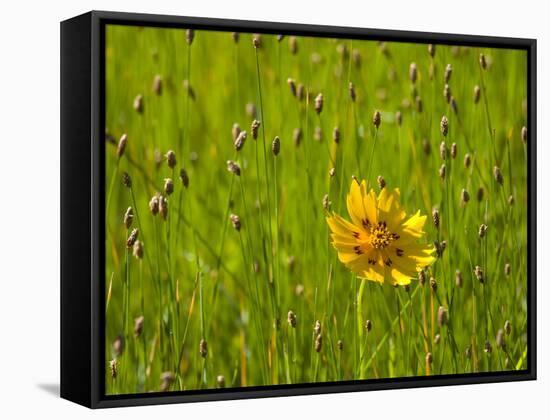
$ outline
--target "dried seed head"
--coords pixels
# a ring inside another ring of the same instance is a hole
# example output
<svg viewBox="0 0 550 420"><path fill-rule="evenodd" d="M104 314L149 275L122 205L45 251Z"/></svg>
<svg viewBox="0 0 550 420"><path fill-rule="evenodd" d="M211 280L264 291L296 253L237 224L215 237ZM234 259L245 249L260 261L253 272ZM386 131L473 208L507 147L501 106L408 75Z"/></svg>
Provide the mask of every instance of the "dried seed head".
<svg viewBox="0 0 550 420"><path fill-rule="evenodd" d="M126 247L128 248L132 248L136 241L139 235L139 230L136 228L134 228L131 232L127 239L126 243Z"/></svg>
<svg viewBox="0 0 550 420"><path fill-rule="evenodd" d="M499 348L505 350L506 348L506 342L505 338L504 331L503 329L499 329L497 332L496 338L496 342L497 348Z"/></svg>
<svg viewBox="0 0 550 420"><path fill-rule="evenodd" d="M384 178L380 175L378 175L377 178L377 182L380 189L381 190L386 187L386 182Z"/></svg>
<svg viewBox="0 0 550 420"><path fill-rule="evenodd" d="M439 147L440 152L440 156L442 160L446 160L447 154L447 149L445 141L442 141L440 144L440 149Z"/></svg>
<svg viewBox="0 0 550 420"><path fill-rule="evenodd" d="M193 42L195 35L195 33L193 29L187 29L186 32L186 41L188 45L191 45Z"/></svg>
<svg viewBox="0 0 550 420"><path fill-rule="evenodd" d="M232 32L232 34L231 35L234 42L234 43L238 43L238 42L240 38L240 34L237 32Z"/></svg>
<svg viewBox="0 0 550 420"><path fill-rule="evenodd" d="M168 202L166 197L161 195L159 197L159 213L165 221L168 215Z"/></svg>
<svg viewBox="0 0 550 420"><path fill-rule="evenodd" d="M360 51L357 49L353 49L352 52L352 60L354 64L357 68L360 68L362 59Z"/></svg>
<svg viewBox="0 0 550 420"><path fill-rule="evenodd" d="M175 379L175 375L171 372L167 371L161 374L160 377L161 382L160 389L163 393L169 390L171 386Z"/></svg>
<svg viewBox="0 0 550 420"><path fill-rule="evenodd" d="M118 357L119 356L124 352L125 344L124 338L122 335L118 335L114 341L113 340L112 346L114 354Z"/></svg>
<svg viewBox="0 0 550 420"><path fill-rule="evenodd" d="M259 34L253 34L252 42L255 49L257 49L261 48L262 44L261 35Z"/></svg>
<svg viewBox="0 0 550 420"><path fill-rule="evenodd" d="M133 219L134 217L134 213L132 207L128 207L124 215L124 220L123 218L124 225L126 229L129 229L132 224Z"/></svg>
<svg viewBox="0 0 550 420"><path fill-rule="evenodd" d="M115 358L109 362L109 369L110 367L111 377L114 379L116 379L118 374L118 360Z"/></svg>
<svg viewBox="0 0 550 420"><path fill-rule="evenodd" d="M465 352L465 357L468 359L472 358L471 357L471 346L467 346L469 347L466 347Z"/></svg>
<svg viewBox="0 0 550 420"><path fill-rule="evenodd" d="M322 112L324 100L323 98L323 94L321 93L320 93L316 96L315 100L314 105L316 113L319 114Z"/></svg>
<svg viewBox="0 0 550 420"><path fill-rule="evenodd" d="M409 77L411 81L413 84L416 83L418 74L418 71L416 63L412 62L409 67Z"/></svg>
<svg viewBox="0 0 550 420"><path fill-rule="evenodd" d="M291 78L288 78L287 81L287 85L288 83L291 92L294 97L296 97L297 94L295 80Z"/></svg>
<svg viewBox="0 0 550 420"><path fill-rule="evenodd" d="M141 114L143 113L144 106L143 101L143 96L140 94L138 94L135 98L133 103L133 107L135 111Z"/></svg>
<svg viewBox="0 0 550 420"><path fill-rule="evenodd" d="M476 197L478 202L481 202L483 200L484 196L484 189L483 187L479 187L476 193Z"/></svg>
<svg viewBox="0 0 550 420"><path fill-rule="evenodd" d="M157 168L160 167L161 164L163 159L162 158L161 152L157 149L155 149L154 152L154 159L155 165Z"/></svg>
<svg viewBox="0 0 550 420"><path fill-rule="evenodd" d="M487 66L487 63L485 55L482 53L480 53L479 58L479 63L482 69L485 70L486 70Z"/></svg>
<svg viewBox="0 0 550 420"><path fill-rule="evenodd" d="M333 137L333 141L338 144L340 141L340 132L339 127L335 126L333 130L332 137Z"/></svg>
<svg viewBox="0 0 550 420"><path fill-rule="evenodd" d="M428 52L431 57L434 57L436 49L436 46L433 44L429 44L428 47Z"/></svg>
<svg viewBox="0 0 550 420"><path fill-rule="evenodd" d="M123 172L122 177L122 181L123 185L127 188L131 188L132 186L132 180L128 173L127 172Z"/></svg>
<svg viewBox="0 0 550 420"><path fill-rule="evenodd" d="M418 279L421 286L424 286L426 278L425 277L425 272L422 270L418 272Z"/></svg>
<svg viewBox="0 0 550 420"><path fill-rule="evenodd" d="M372 329L372 321L369 319L368 318L365 322L365 323L364 327L367 332L367 333L371 331Z"/></svg>
<svg viewBox="0 0 550 420"><path fill-rule="evenodd" d="M316 336L315 343L315 350L318 354L322 349L322 334L321 336L320 334Z"/></svg>
<svg viewBox="0 0 550 420"><path fill-rule="evenodd" d="M117 157L120 158L123 156L126 148L127 140L127 134L123 134L120 139L118 143L117 150Z"/></svg>
<svg viewBox="0 0 550 420"><path fill-rule="evenodd" d="M437 228L439 228L440 224L440 214L438 209L437 208L433 208L432 213L432 217L434 226Z"/></svg>
<svg viewBox="0 0 550 420"><path fill-rule="evenodd" d="M288 324L293 328L295 328L297 323L297 318L295 314L291 309L288 313L287 318Z"/></svg>
<svg viewBox="0 0 550 420"><path fill-rule="evenodd" d="M246 104L245 109L247 116L254 119L257 118L257 109L255 104L251 102L250 102Z"/></svg>
<svg viewBox="0 0 550 420"><path fill-rule="evenodd" d="M337 347L339 351L342 351L344 347L343 341L342 340L338 340L337 343Z"/></svg>
<svg viewBox="0 0 550 420"><path fill-rule="evenodd" d="M461 192L461 203L464 204L468 203L470 199L469 193L464 189L462 189Z"/></svg>
<svg viewBox="0 0 550 420"><path fill-rule="evenodd" d="M173 193L174 189L174 184L172 179L170 178L166 178L164 181L164 191L166 195L170 195Z"/></svg>
<svg viewBox="0 0 550 420"><path fill-rule="evenodd" d="M455 273L455 283L457 287L462 287L463 283L463 277L461 271L457 269Z"/></svg>
<svg viewBox="0 0 550 420"><path fill-rule="evenodd" d="M161 95L162 93L162 78L159 74L155 75L153 82L152 87L153 92L157 95Z"/></svg>
<svg viewBox="0 0 550 420"><path fill-rule="evenodd" d="M350 98L354 103L356 100L356 91L353 83L351 82L349 82L349 92Z"/></svg>
<svg viewBox="0 0 550 420"><path fill-rule="evenodd" d="M152 214L155 216L158 214L159 210L159 198L158 193L151 198L151 199L149 203L149 207Z"/></svg>
<svg viewBox="0 0 550 420"><path fill-rule="evenodd" d="M456 158L457 154L457 144L453 142L451 146L451 156L454 160Z"/></svg>
<svg viewBox="0 0 550 420"><path fill-rule="evenodd" d="M335 173L335 169L333 166L329 171L329 175L331 178L334 177Z"/></svg>
<svg viewBox="0 0 550 420"><path fill-rule="evenodd" d="M464 164L465 168L469 168L469 167L471 163L471 157L469 153L466 153L464 157Z"/></svg>
<svg viewBox="0 0 550 420"><path fill-rule="evenodd" d="M373 119L372 119L374 127L377 129L379 128L381 121L381 114L377 109L373 114Z"/></svg>
<svg viewBox="0 0 550 420"><path fill-rule="evenodd" d="M440 334L436 334L434 338L434 344L437 344L435 345L439 344L441 338Z"/></svg>
<svg viewBox="0 0 550 420"><path fill-rule="evenodd" d="M421 97L417 95L415 98L415 104L416 108L419 113L422 113L423 109L423 103Z"/></svg>
<svg viewBox="0 0 550 420"><path fill-rule="evenodd" d="M291 53L291 54L295 55L298 51L298 46L297 39L295 36L291 36L290 38L289 36L289 49Z"/></svg>
<svg viewBox="0 0 550 420"><path fill-rule="evenodd" d="M293 139L295 146L299 146L301 142L302 136L302 132L301 128L298 127L293 130Z"/></svg>
<svg viewBox="0 0 550 420"><path fill-rule="evenodd" d="M276 135L272 142L272 152L274 156L277 156L280 152L280 138L277 136Z"/></svg>
<svg viewBox="0 0 550 420"><path fill-rule="evenodd" d="M511 323L509 320L506 320L504 326L504 330L507 335L510 335L511 333L512 328Z"/></svg>
<svg viewBox="0 0 550 420"><path fill-rule="evenodd" d="M184 90L188 95L190 98L194 100L196 96L195 97L195 92L188 79L184 79L183 82L183 86Z"/></svg>
<svg viewBox="0 0 550 420"><path fill-rule="evenodd" d="M399 111L398 110L395 114L395 120L397 125L400 126L402 125L402 113Z"/></svg>
<svg viewBox="0 0 550 420"><path fill-rule="evenodd" d="M184 168L181 168L180 171L179 177L182 183L185 188L188 188L189 184L189 178L187 172Z"/></svg>
<svg viewBox="0 0 550 420"><path fill-rule="evenodd" d="M232 130L231 130L233 141L237 141L236 140L241 132L241 131L240 127L238 123L234 123L232 126Z"/></svg>
<svg viewBox="0 0 550 420"><path fill-rule="evenodd" d="M165 157L167 162L168 167L172 169L176 166L177 161L176 160L175 152L171 150L170 150L166 153Z"/></svg>
<svg viewBox="0 0 550 420"><path fill-rule="evenodd" d="M423 150L426 155L430 155L431 151L431 146L429 140L426 138L424 138L422 142L422 146Z"/></svg>
<svg viewBox="0 0 550 420"><path fill-rule="evenodd" d="M445 69L444 77L445 83L448 83L450 81L452 73L452 68L451 64L447 64L446 68Z"/></svg>
<svg viewBox="0 0 550 420"><path fill-rule="evenodd" d="M276 37L277 41L280 42L284 39L285 36L282 34L278 34Z"/></svg>
<svg viewBox="0 0 550 420"><path fill-rule="evenodd" d="M511 265L510 263L506 263L504 267L504 272L506 276L510 276L511 272Z"/></svg>
<svg viewBox="0 0 550 420"><path fill-rule="evenodd" d="M443 326L443 325L447 324L448 320L448 313L447 309L442 306L441 305L438 309L438 316L437 314L438 324L439 326Z"/></svg>
<svg viewBox="0 0 550 420"><path fill-rule="evenodd" d="M476 266L474 270L474 273L476 277L480 283L484 283L484 274L482 269L480 266Z"/></svg>
<svg viewBox="0 0 550 420"><path fill-rule="evenodd" d="M439 243L436 241L435 240L436 250L438 257L442 257L443 254L446 248L447 242L446 244L446 240L444 240Z"/></svg>
<svg viewBox="0 0 550 420"><path fill-rule="evenodd" d="M449 85L447 84L445 84L443 92L443 95L447 103L450 103L451 97L451 90Z"/></svg>
<svg viewBox="0 0 550 420"><path fill-rule="evenodd" d="M433 361L433 357L431 352L428 352L426 355L426 363L429 365L431 365Z"/></svg>
<svg viewBox="0 0 550 420"><path fill-rule="evenodd" d="M251 124L251 130L252 136L254 140L257 140L258 136L259 129L261 122L255 119L254 119Z"/></svg>
<svg viewBox="0 0 550 420"><path fill-rule="evenodd" d="M443 116L440 123L440 130L443 136L446 137L448 133L448 124L449 126L448 120L446 116Z"/></svg>
<svg viewBox="0 0 550 420"><path fill-rule="evenodd" d="M201 357L206 358L206 357L208 353L208 348L207 343L205 339L201 339L199 345L199 352L201 356Z"/></svg>
<svg viewBox="0 0 550 420"><path fill-rule="evenodd" d="M235 230L240 231L241 227L241 223L240 218L239 216L235 214L231 214L230 216L230 220Z"/></svg>
<svg viewBox="0 0 550 420"><path fill-rule="evenodd" d="M443 163L440 168L439 171L439 177L443 180L445 179L446 171L446 165Z"/></svg>
<svg viewBox="0 0 550 420"><path fill-rule="evenodd" d="M236 162L229 160L227 162L227 170L232 173L238 176L240 176L241 170L240 171L240 167Z"/></svg>
<svg viewBox="0 0 550 420"><path fill-rule="evenodd" d="M481 91L480 87L477 85L474 86L473 96L474 104L476 104L479 102Z"/></svg>
<svg viewBox="0 0 550 420"><path fill-rule="evenodd" d="M331 202L329 199L329 198L328 194L325 194L322 201L323 207L326 211L328 211L330 210Z"/></svg>
<svg viewBox="0 0 550 420"><path fill-rule="evenodd" d="M498 166L494 166L493 171L494 178L497 183L501 185L503 184L503 176Z"/></svg>
<svg viewBox="0 0 550 420"><path fill-rule="evenodd" d="M435 278L434 277L430 277L430 282L429 280L430 287L433 292L436 292L437 290L437 282Z"/></svg>
<svg viewBox="0 0 550 420"><path fill-rule="evenodd" d="M321 142L322 140L322 130L320 126L316 126L314 130L314 140L318 142Z"/></svg>
<svg viewBox="0 0 550 420"><path fill-rule="evenodd" d="M216 378L216 383L219 389L220 388L225 388L225 377L222 375L218 375Z"/></svg>
<svg viewBox="0 0 550 420"><path fill-rule="evenodd" d="M484 346L484 352L488 354L492 353L492 347L491 343L487 340L486 339Z"/></svg>
<svg viewBox="0 0 550 420"><path fill-rule="evenodd" d="M507 201L509 206L513 206L515 203L515 199L513 195L511 195L509 196Z"/></svg>
<svg viewBox="0 0 550 420"><path fill-rule="evenodd" d="M245 141L247 137L247 132L245 131L241 131L236 138L234 142L234 146L237 152L238 151L239 151L244 147Z"/></svg>
<svg viewBox="0 0 550 420"><path fill-rule="evenodd" d="M486 235L487 229L487 225L485 224L481 224L479 228L479 229L478 233L480 238L484 238Z"/></svg>
<svg viewBox="0 0 550 420"><path fill-rule="evenodd" d="M521 138L523 143L526 144L527 142L528 132L526 127L524 125L521 130Z"/></svg>
<svg viewBox="0 0 550 420"><path fill-rule="evenodd" d="M319 320L316 320L314 326L314 334L317 335L321 334L322 329L321 324Z"/></svg>
<svg viewBox="0 0 550 420"><path fill-rule="evenodd" d="M144 317L142 316L140 316L134 319L134 334L136 338L139 338L141 335L143 328L144 321Z"/></svg>
<svg viewBox="0 0 550 420"><path fill-rule="evenodd" d="M143 242L139 241L141 240L136 240L133 247L133 256L137 259L142 259L143 257Z"/></svg>

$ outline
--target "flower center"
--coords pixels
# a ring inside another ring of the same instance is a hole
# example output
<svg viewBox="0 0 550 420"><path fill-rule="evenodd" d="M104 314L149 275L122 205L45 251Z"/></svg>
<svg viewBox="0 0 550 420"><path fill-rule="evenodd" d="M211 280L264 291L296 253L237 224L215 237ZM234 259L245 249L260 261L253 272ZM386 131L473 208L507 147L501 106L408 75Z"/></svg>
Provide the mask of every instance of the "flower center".
<svg viewBox="0 0 550 420"><path fill-rule="evenodd" d="M399 235L390 232L387 227L386 222L381 221L376 225L370 227L370 243L373 248L378 249L383 249L387 247L395 240L399 238Z"/></svg>

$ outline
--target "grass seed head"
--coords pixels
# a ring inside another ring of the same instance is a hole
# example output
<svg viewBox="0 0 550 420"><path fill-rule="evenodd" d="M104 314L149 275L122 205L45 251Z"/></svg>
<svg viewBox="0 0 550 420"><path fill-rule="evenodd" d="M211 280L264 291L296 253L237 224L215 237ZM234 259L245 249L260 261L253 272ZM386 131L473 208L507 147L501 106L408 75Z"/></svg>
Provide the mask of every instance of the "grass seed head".
<svg viewBox="0 0 550 420"><path fill-rule="evenodd" d="M143 328L144 321L144 317L143 315L134 319L134 336L138 339L141 335Z"/></svg>
<svg viewBox="0 0 550 420"><path fill-rule="evenodd" d="M259 34L253 34L252 40L253 46L256 50L257 49L261 48L262 44L261 35Z"/></svg>
<svg viewBox="0 0 550 420"><path fill-rule="evenodd" d="M296 84L294 79L290 78L288 78L287 81L287 83L290 89L292 95L295 97L297 96Z"/></svg>
<svg viewBox="0 0 550 420"><path fill-rule="evenodd" d="M248 117L255 119L257 118L257 108L255 104L251 102L248 102L245 107L245 111Z"/></svg>
<svg viewBox="0 0 550 420"><path fill-rule="evenodd" d="M159 210L159 195L157 194L155 194L151 199L149 203L149 207L152 214L155 216L158 214Z"/></svg>
<svg viewBox="0 0 550 420"><path fill-rule="evenodd" d="M438 311L437 317L438 321L438 324L440 327L447 324L448 320L448 313L447 309L442 306L439 306Z"/></svg>
<svg viewBox="0 0 550 420"><path fill-rule="evenodd" d="M200 354L202 358L206 358L206 357L208 353L208 348L207 343L205 339L201 339L199 345L199 354Z"/></svg>
<svg viewBox="0 0 550 420"><path fill-rule="evenodd" d="M339 351L343 351L344 345L342 340L338 340L337 343L337 347Z"/></svg>
<svg viewBox="0 0 550 420"><path fill-rule="evenodd" d="M486 235L487 229L487 225L485 224L481 224L478 231L479 238L484 238Z"/></svg>
<svg viewBox="0 0 550 420"><path fill-rule="evenodd" d="M440 156L442 160L446 160L447 155L447 151L446 142L444 141L443 140L440 144L440 149L439 147L440 152Z"/></svg>
<svg viewBox="0 0 550 420"><path fill-rule="evenodd" d="M526 127L524 125L521 130L521 139L524 144L526 144L527 143L528 131Z"/></svg>
<svg viewBox="0 0 550 420"><path fill-rule="evenodd" d="M160 377L161 381L161 383L160 388L161 392L165 392L169 390L171 386L175 379L175 375L171 372L167 371L162 373Z"/></svg>
<svg viewBox="0 0 550 420"><path fill-rule="evenodd" d="M431 352L428 352L426 355L425 360L426 358L426 364L431 365L433 361L433 357Z"/></svg>
<svg viewBox="0 0 550 420"><path fill-rule="evenodd" d="M165 156L168 167L172 169L176 166L177 161L176 160L175 152L171 150L169 150L166 154Z"/></svg>
<svg viewBox="0 0 550 420"><path fill-rule="evenodd" d="M222 375L218 375L216 378L216 383L218 388L225 388L226 383L225 382L225 377Z"/></svg>
<svg viewBox="0 0 550 420"><path fill-rule="evenodd" d="M499 329L497 332L496 339L496 347L504 350L506 349L506 345L505 334L503 329Z"/></svg>
<svg viewBox="0 0 550 420"><path fill-rule="evenodd" d="M463 277L461 272L458 268L455 272L455 283L457 287L462 287L463 283Z"/></svg>
<svg viewBox="0 0 550 420"><path fill-rule="evenodd" d="M298 50L298 44L297 39L295 36L291 36L290 38L289 36L289 49L292 55L293 53L293 55L297 54Z"/></svg>
<svg viewBox="0 0 550 420"><path fill-rule="evenodd" d="M322 130L320 126L316 126L314 130L314 140L318 142L321 142L322 140Z"/></svg>
<svg viewBox="0 0 550 420"><path fill-rule="evenodd" d="M440 168L439 171L439 176L442 181L445 179L446 173L446 167L445 163L443 163Z"/></svg>
<svg viewBox="0 0 550 420"><path fill-rule="evenodd" d="M282 34L278 34L276 37L277 41L280 42L284 39L285 36Z"/></svg>
<svg viewBox="0 0 550 420"><path fill-rule="evenodd" d="M230 220L235 230L240 231L241 227L241 223L240 218L239 216L235 214L231 214L230 216Z"/></svg>
<svg viewBox="0 0 550 420"><path fill-rule="evenodd" d="M510 195L507 200L509 206L513 206L515 203L515 199L513 195Z"/></svg>
<svg viewBox="0 0 550 420"><path fill-rule="evenodd" d="M143 97L141 94L138 94L135 98L133 102L133 106L134 110L140 114L142 114L144 110Z"/></svg>
<svg viewBox="0 0 550 420"><path fill-rule="evenodd" d="M136 240L136 241L133 246L133 256L137 259L139 260L143 258L143 242L139 241L141 240Z"/></svg>
<svg viewBox="0 0 550 420"><path fill-rule="evenodd" d="M386 187L386 182L384 178L380 175L378 175L377 178L377 182L380 190L381 190Z"/></svg>
<svg viewBox="0 0 550 420"><path fill-rule="evenodd" d="M120 139L118 143L117 150L117 157L120 158L123 156L126 148L127 142L128 139L127 134L123 134Z"/></svg>
<svg viewBox="0 0 550 420"><path fill-rule="evenodd" d="M471 157L469 153L466 153L464 157L464 165L467 170L470 166L471 162Z"/></svg>
<svg viewBox="0 0 550 420"><path fill-rule="evenodd" d="M320 93L316 96L314 103L314 107L317 114L319 114L322 112L324 101L323 95L324 94Z"/></svg>
<svg viewBox="0 0 550 420"><path fill-rule="evenodd" d="M445 83L449 83L450 79L451 79L452 71L452 65L448 63L445 69L444 78Z"/></svg>
<svg viewBox="0 0 550 420"><path fill-rule="evenodd" d="M466 189L463 188L461 191L461 197L460 195L461 201L461 202L463 205L469 202L470 198L470 196Z"/></svg>
<svg viewBox="0 0 550 420"><path fill-rule="evenodd" d="M436 292L437 290L437 282L435 278L434 277L430 277L430 282L429 280L430 287L433 292Z"/></svg>
<svg viewBox="0 0 550 420"><path fill-rule="evenodd" d="M174 190L174 184L172 179L170 178L166 178L164 181L164 191L167 196L172 194Z"/></svg>
<svg viewBox="0 0 550 420"><path fill-rule="evenodd" d="M280 152L280 138L277 136L275 136L272 142L272 152L274 156L278 156L278 155Z"/></svg>
<svg viewBox="0 0 550 420"><path fill-rule="evenodd" d="M287 318L288 324L293 328L295 328L297 324L297 318L295 314L291 309L288 313Z"/></svg>
<svg viewBox="0 0 550 420"><path fill-rule="evenodd" d="M451 145L451 151L450 149L451 158L454 159L456 158L457 154L457 144L453 142Z"/></svg>
<svg viewBox="0 0 550 420"><path fill-rule="evenodd" d="M128 249L133 247L139 235L139 230L136 228L134 228L131 232L127 239L126 244L126 246Z"/></svg>
<svg viewBox="0 0 550 420"><path fill-rule="evenodd" d="M331 178L334 177L335 173L335 169L333 166L329 171L329 175Z"/></svg>
<svg viewBox="0 0 550 420"><path fill-rule="evenodd" d="M510 263L506 263L504 267L504 272L506 276L510 276L511 272L511 265Z"/></svg>
<svg viewBox="0 0 550 420"><path fill-rule="evenodd" d="M187 29L186 32L186 41L188 45L190 45L192 44L195 37L195 31L192 29Z"/></svg>
<svg viewBox="0 0 550 420"><path fill-rule="evenodd" d="M374 125L376 129L378 129L381 123L381 115L380 111L376 110L373 114L373 118L372 120Z"/></svg>
<svg viewBox="0 0 550 420"><path fill-rule="evenodd" d="M402 124L402 115L401 111L397 111L395 114L395 118L396 124L400 127Z"/></svg>
<svg viewBox="0 0 550 420"><path fill-rule="evenodd" d="M190 98L194 100L196 97L195 92L188 79L184 79L183 82L183 86L184 90L188 95Z"/></svg>
<svg viewBox="0 0 550 420"><path fill-rule="evenodd" d="M369 319L368 318L365 322L364 327L367 333L369 333L372 329L372 321Z"/></svg>
<svg viewBox="0 0 550 420"><path fill-rule="evenodd" d="M496 182L501 185L503 184L503 176L499 167L498 166L494 166L493 171L493 175Z"/></svg>
<svg viewBox="0 0 550 420"><path fill-rule="evenodd" d="M245 131L240 131L234 142L234 146L236 151L240 151L244 146L247 136L247 132Z"/></svg>
<svg viewBox="0 0 550 420"><path fill-rule="evenodd" d="M430 155L431 151L431 146L429 141L427 138L423 138L422 144L422 148L425 154L426 155Z"/></svg>
<svg viewBox="0 0 550 420"><path fill-rule="evenodd" d="M440 216L439 209L434 207L432 211L432 218L434 226L438 229L439 229L440 223Z"/></svg>
<svg viewBox="0 0 550 420"><path fill-rule="evenodd" d="M451 97L451 90L449 85L447 84L445 84L443 92L443 95L447 103L450 103Z"/></svg>
<svg viewBox="0 0 550 420"><path fill-rule="evenodd" d="M435 57L436 47L434 44L428 44L428 52L431 57Z"/></svg>
<svg viewBox="0 0 550 420"><path fill-rule="evenodd" d="M422 270L418 272L418 279L421 286L424 286L426 279L426 275L424 271Z"/></svg>
<svg viewBox="0 0 550 420"><path fill-rule="evenodd" d="M415 99L415 103L416 109L419 113L422 113L423 111L423 102L420 96L416 95Z"/></svg>
<svg viewBox="0 0 550 420"><path fill-rule="evenodd" d="M317 353L321 352L322 348L323 341L322 339L322 335L320 334L316 336L315 343L315 350Z"/></svg>
<svg viewBox="0 0 550 420"><path fill-rule="evenodd" d="M480 266L476 266L474 270L474 274L480 283L484 283L484 274L482 269Z"/></svg>
<svg viewBox="0 0 550 420"><path fill-rule="evenodd" d="M483 187L479 187L476 193L476 198L478 202L481 202L483 200L484 196L484 191L485 191Z"/></svg>
<svg viewBox="0 0 550 420"><path fill-rule="evenodd" d="M260 126L261 124L259 120L254 119L251 124L251 130L252 136L254 140L257 140Z"/></svg>
<svg viewBox="0 0 550 420"><path fill-rule="evenodd" d="M349 94L350 98L354 103L356 100L356 91L353 83L351 82L349 82Z"/></svg>
<svg viewBox="0 0 550 420"><path fill-rule="evenodd" d="M481 93L481 91L480 87L477 85L474 86L473 96L474 104L477 104L479 101Z"/></svg>
<svg viewBox="0 0 550 420"><path fill-rule="evenodd" d="M189 178L187 172L184 168L182 168L180 169L179 178L185 188L188 188L189 184Z"/></svg>
<svg viewBox="0 0 550 420"><path fill-rule="evenodd" d="M231 35L234 42L234 43L238 43L240 38L240 34L237 32L232 32L232 34Z"/></svg>
<svg viewBox="0 0 550 420"><path fill-rule="evenodd" d="M232 173L238 176L240 176L241 172L240 166L235 162L231 160L228 160L227 163L227 170Z"/></svg>
<svg viewBox="0 0 550 420"><path fill-rule="evenodd" d="M449 124L448 120L446 116L443 116L440 123L440 130L443 136L446 137L448 133L449 125Z"/></svg>
<svg viewBox="0 0 550 420"><path fill-rule="evenodd" d="M231 130L232 136L233 141L236 141L238 137L241 132L241 129L238 123L234 123Z"/></svg>
<svg viewBox="0 0 550 420"><path fill-rule="evenodd" d="M512 328L511 323L509 320L506 320L504 326L504 330L506 334L506 335L510 335L511 333Z"/></svg>
<svg viewBox="0 0 550 420"><path fill-rule="evenodd" d="M434 338L434 344L437 344L435 345L439 344L441 338L440 334L436 334Z"/></svg>
<svg viewBox="0 0 550 420"><path fill-rule="evenodd" d="M487 354L491 354L492 352L492 346L489 340L486 340L484 346L484 352Z"/></svg>
<svg viewBox="0 0 550 420"><path fill-rule="evenodd" d="M418 71L417 66L415 62L411 62L409 68L409 77L412 83L415 84L417 80L418 75Z"/></svg>
<svg viewBox="0 0 550 420"><path fill-rule="evenodd" d="M161 195L159 197L159 213L164 220L166 220L168 215L168 202L166 197Z"/></svg>
<svg viewBox="0 0 550 420"><path fill-rule="evenodd" d="M112 344L112 348L115 355L118 357L124 352L125 347L125 343L124 338L122 335L118 335Z"/></svg>
<svg viewBox="0 0 550 420"><path fill-rule="evenodd" d="M322 329L321 324L319 320L316 320L314 325L314 329L313 330L315 335L317 335L321 334Z"/></svg>
<svg viewBox="0 0 550 420"><path fill-rule="evenodd" d="M118 375L118 366L119 364L117 358L113 359L109 362L109 366L112 379L116 379Z"/></svg>
<svg viewBox="0 0 550 420"><path fill-rule="evenodd" d="M302 132L301 128L298 127L293 130L293 140L296 147L297 147L300 145L302 138Z"/></svg>
<svg viewBox="0 0 550 420"><path fill-rule="evenodd" d="M451 108L454 113L458 115L458 106L456 101L454 97L455 96L451 96L450 98L450 102Z"/></svg>
<svg viewBox="0 0 550 420"><path fill-rule="evenodd" d="M158 96L160 96L162 93L162 78L158 73L154 78L153 80L152 89L154 93Z"/></svg>
<svg viewBox="0 0 550 420"><path fill-rule="evenodd" d="M323 207L326 211L329 211L330 209L331 204L332 204L327 193L323 197L322 201Z"/></svg>
<svg viewBox="0 0 550 420"><path fill-rule="evenodd" d="M134 216L134 213L132 207L128 207L124 215L124 219L123 220L125 228L128 229L131 227Z"/></svg>
<svg viewBox="0 0 550 420"><path fill-rule="evenodd" d="M305 97L305 86L301 83L299 83L297 87L297 98L299 101L303 101Z"/></svg>
<svg viewBox="0 0 550 420"><path fill-rule="evenodd" d="M339 127L335 126L333 130L332 137L334 142L338 144L340 141L340 131Z"/></svg>
<svg viewBox="0 0 550 420"><path fill-rule="evenodd" d="M479 61L480 67L484 70L488 69L487 68L487 61L485 55L482 53L480 53L479 57Z"/></svg>

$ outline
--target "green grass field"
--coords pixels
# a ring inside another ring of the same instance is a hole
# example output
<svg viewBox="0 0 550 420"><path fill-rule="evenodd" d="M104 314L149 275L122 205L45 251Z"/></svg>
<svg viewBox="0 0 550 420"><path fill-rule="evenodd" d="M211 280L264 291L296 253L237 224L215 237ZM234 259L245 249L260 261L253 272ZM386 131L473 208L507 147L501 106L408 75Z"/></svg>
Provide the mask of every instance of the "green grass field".
<svg viewBox="0 0 550 420"><path fill-rule="evenodd" d="M513 370L527 368L527 160L525 140L527 81L527 57L524 51L436 45L429 53L427 45L299 37L260 35L254 48L252 34L195 31L192 43L185 30L110 26L106 30L106 360L106 394L119 394ZM378 195L383 184L388 191L399 188L401 205L409 217L417 212L428 217L418 243L433 247L435 259L407 285L396 285L382 262L383 282L364 280L342 263L332 242L327 216L335 214L352 221L345 201L353 182L364 181ZM248 133L243 146L235 147L235 124ZM261 123L254 140L251 125L254 118ZM381 125L372 123L378 110ZM444 115L449 125L441 129Z"/></svg>

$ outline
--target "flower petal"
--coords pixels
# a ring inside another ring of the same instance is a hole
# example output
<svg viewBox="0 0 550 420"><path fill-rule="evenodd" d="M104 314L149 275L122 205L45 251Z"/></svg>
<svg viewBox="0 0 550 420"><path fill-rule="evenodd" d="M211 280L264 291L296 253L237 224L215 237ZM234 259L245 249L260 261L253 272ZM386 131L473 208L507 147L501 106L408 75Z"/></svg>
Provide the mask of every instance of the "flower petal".
<svg viewBox="0 0 550 420"><path fill-rule="evenodd" d="M360 185L353 179L350 189L350 192L347 197L347 209L352 221L355 225L363 227L364 230L367 224L376 224L377 220L376 215L376 198L372 189L367 195L366 190L366 184L363 180Z"/></svg>
<svg viewBox="0 0 550 420"><path fill-rule="evenodd" d="M383 188L378 197L378 220L385 221L391 231L395 231L406 217L406 212L401 207L399 202L400 192L397 188L391 191L386 188Z"/></svg>

